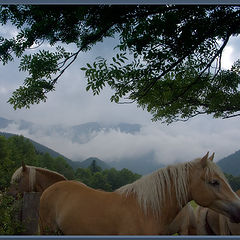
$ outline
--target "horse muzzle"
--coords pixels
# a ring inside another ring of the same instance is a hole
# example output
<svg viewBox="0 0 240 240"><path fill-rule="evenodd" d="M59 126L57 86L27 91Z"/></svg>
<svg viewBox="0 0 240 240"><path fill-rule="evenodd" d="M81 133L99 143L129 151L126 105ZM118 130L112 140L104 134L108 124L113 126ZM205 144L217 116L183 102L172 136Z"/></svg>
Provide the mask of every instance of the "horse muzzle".
<svg viewBox="0 0 240 240"><path fill-rule="evenodd" d="M7 195L12 197L16 199L18 199L22 197L22 194L17 191L14 191L16 190L9 188L11 189L7 189L9 190L6 192Z"/></svg>
<svg viewBox="0 0 240 240"><path fill-rule="evenodd" d="M232 223L240 223L240 203L238 201L234 202L222 201L216 201L214 205L213 206L209 206L209 208L215 211L224 215L229 218Z"/></svg>
<svg viewBox="0 0 240 240"><path fill-rule="evenodd" d="M230 222L235 223L240 223L240 212L236 213L238 214L231 214L230 218Z"/></svg>
<svg viewBox="0 0 240 240"><path fill-rule="evenodd" d="M230 205L229 208L229 213L230 217L229 217L231 222L234 223L240 223L240 204L233 204L235 205Z"/></svg>

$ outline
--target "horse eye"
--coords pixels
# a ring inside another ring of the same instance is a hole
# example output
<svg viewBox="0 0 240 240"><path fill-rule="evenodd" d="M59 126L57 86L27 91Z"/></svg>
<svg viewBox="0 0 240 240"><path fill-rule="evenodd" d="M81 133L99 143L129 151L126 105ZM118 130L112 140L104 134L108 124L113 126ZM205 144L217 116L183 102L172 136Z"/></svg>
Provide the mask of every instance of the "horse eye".
<svg viewBox="0 0 240 240"><path fill-rule="evenodd" d="M219 181L217 180L211 180L213 181L209 181L208 183L213 186L215 187L220 185Z"/></svg>

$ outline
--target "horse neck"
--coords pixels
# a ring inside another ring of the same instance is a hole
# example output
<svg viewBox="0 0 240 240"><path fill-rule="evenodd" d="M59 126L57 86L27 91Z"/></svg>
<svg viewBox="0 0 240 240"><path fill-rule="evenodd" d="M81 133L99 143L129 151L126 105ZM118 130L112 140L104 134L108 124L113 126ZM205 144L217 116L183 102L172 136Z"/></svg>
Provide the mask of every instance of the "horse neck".
<svg viewBox="0 0 240 240"><path fill-rule="evenodd" d="M164 224L170 224L180 212L185 205L190 201L190 194L188 193L184 201L183 199L180 206L177 198L179 197L177 196L176 195L176 187L173 183L172 186L170 190L166 190L166 193L164 206L162 206L160 214L161 214L160 217L163 218L166 216L165 220L160 219L166 223Z"/></svg>
<svg viewBox="0 0 240 240"><path fill-rule="evenodd" d="M145 216L152 215L156 221L158 221L159 226L166 226L167 229L170 223L171 223L183 206L185 206L190 199L189 182L189 175L190 165L186 164L180 164L167 167L168 168L161 169L149 175L143 177L131 184L125 185L115 191L126 196L133 196L136 200L141 208Z"/></svg>
<svg viewBox="0 0 240 240"><path fill-rule="evenodd" d="M38 192L43 192L46 188L55 183L59 181L66 180L66 178L59 174L49 171L45 171L41 169L37 169L36 186Z"/></svg>
<svg viewBox="0 0 240 240"><path fill-rule="evenodd" d="M181 171L179 171L179 168L174 169L174 167L168 169L170 180L170 188L166 187L165 190L165 196L164 205L162 205L160 214L164 217L164 216L168 216L165 220L165 224L170 224L184 206L191 200L191 196L189 186L189 181L190 167L189 163L186 163L181 166L178 167L182 167L184 176L174 177L179 175Z"/></svg>

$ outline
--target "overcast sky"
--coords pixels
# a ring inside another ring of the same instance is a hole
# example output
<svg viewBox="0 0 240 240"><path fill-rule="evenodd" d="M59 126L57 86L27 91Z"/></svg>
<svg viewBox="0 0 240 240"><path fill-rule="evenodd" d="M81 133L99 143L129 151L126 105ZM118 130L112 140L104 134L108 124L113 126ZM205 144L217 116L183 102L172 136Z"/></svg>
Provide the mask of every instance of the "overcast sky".
<svg viewBox="0 0 240 240"><path fill-rule="evenodd" d="M0 116L8 119L17 120L21 119L44 125L53 125L57 124L74 125L89 122L116 123L124 122L129 123L138 123L144 125L140 133L136 135L125 134L114 131L107 134L101 134L88 143L80 145L69 142L67 139L60 139L57 137L47 137L40 134L33 136L29 133L25 132L21 132L14 128L8 130L19 134L20 133L57 151L71 158L81 154L83 157L94 156L109 160L115 156L123 157L125 156L140 155L154 150L157 160L166 164L174 162L177 160L183 161L187 161L203 155L208 151L212 152L216 152L216 161L240 149L240 118L234 118L226 120L216 119L212 119L211 116L200 116L185 122L180 122L174 123L168 126L159 122L151 122L151 115L147 112L139 108L134 104L116 104L110 102L111 93L111 89L106 89L98 96L93 96L91 92L85 92L86 80L80 68L84 66L87 62L91 62L98 56L111 57L113 53L113 49L116 44L116 40L112 39L107 39L102 43L97 44L91 51L81 54L76 62L67 70L59 81L54 92L48 94L47 102L32 106L30 109L13 110L12 106L6 102L11 95L12 91L22 84L26 74L18 71L18 61L10 63L5 66L0 65ZM240 43L239 38L232 38L225 49L222 59L222 66L226 69L230 68L234 61L240 58ZM0 30L6 32L5 27Z"/></svg>

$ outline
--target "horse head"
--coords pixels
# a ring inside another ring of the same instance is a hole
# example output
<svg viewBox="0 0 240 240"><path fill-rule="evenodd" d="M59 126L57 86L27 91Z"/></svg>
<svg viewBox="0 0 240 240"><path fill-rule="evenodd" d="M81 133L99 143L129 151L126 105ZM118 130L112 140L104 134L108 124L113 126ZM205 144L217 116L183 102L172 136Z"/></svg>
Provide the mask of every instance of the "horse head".
<svg viewBox="0 0 240 240"><path fill-rule="evenodd" d="M10 186L7 194L17 197L18 194L22 195L25 192L38 192L42 193L45 189L56 182L66 180L66 178L62 175L58 173L44 168L32 166L26 166L24 162L22 162L22 166L16 170L12 176Z"/></svg>
<svg viewBox="0 0 240 240"><path fill-rule="evenodd" d="M191 171L190 190L192 198L200 205L204 207L207 207L226 216L230 218L231 221L238 223L240 222L240 200L238 196L234 193L227 181L223 173L217 165L213 162L214 154L210 157L208 157L208 152L204 157L195 160Z"/></svg>
<svg viewBox="0 0 240 240"><path fill-rule="evenodd" d="M8 190L8 194L14 197L18 197L16 196L21 195L25 192L31 192L29 180L30 169L26 166L24 162L22 162L22 166L15 171L12 176L9 189Z"/></svg>

